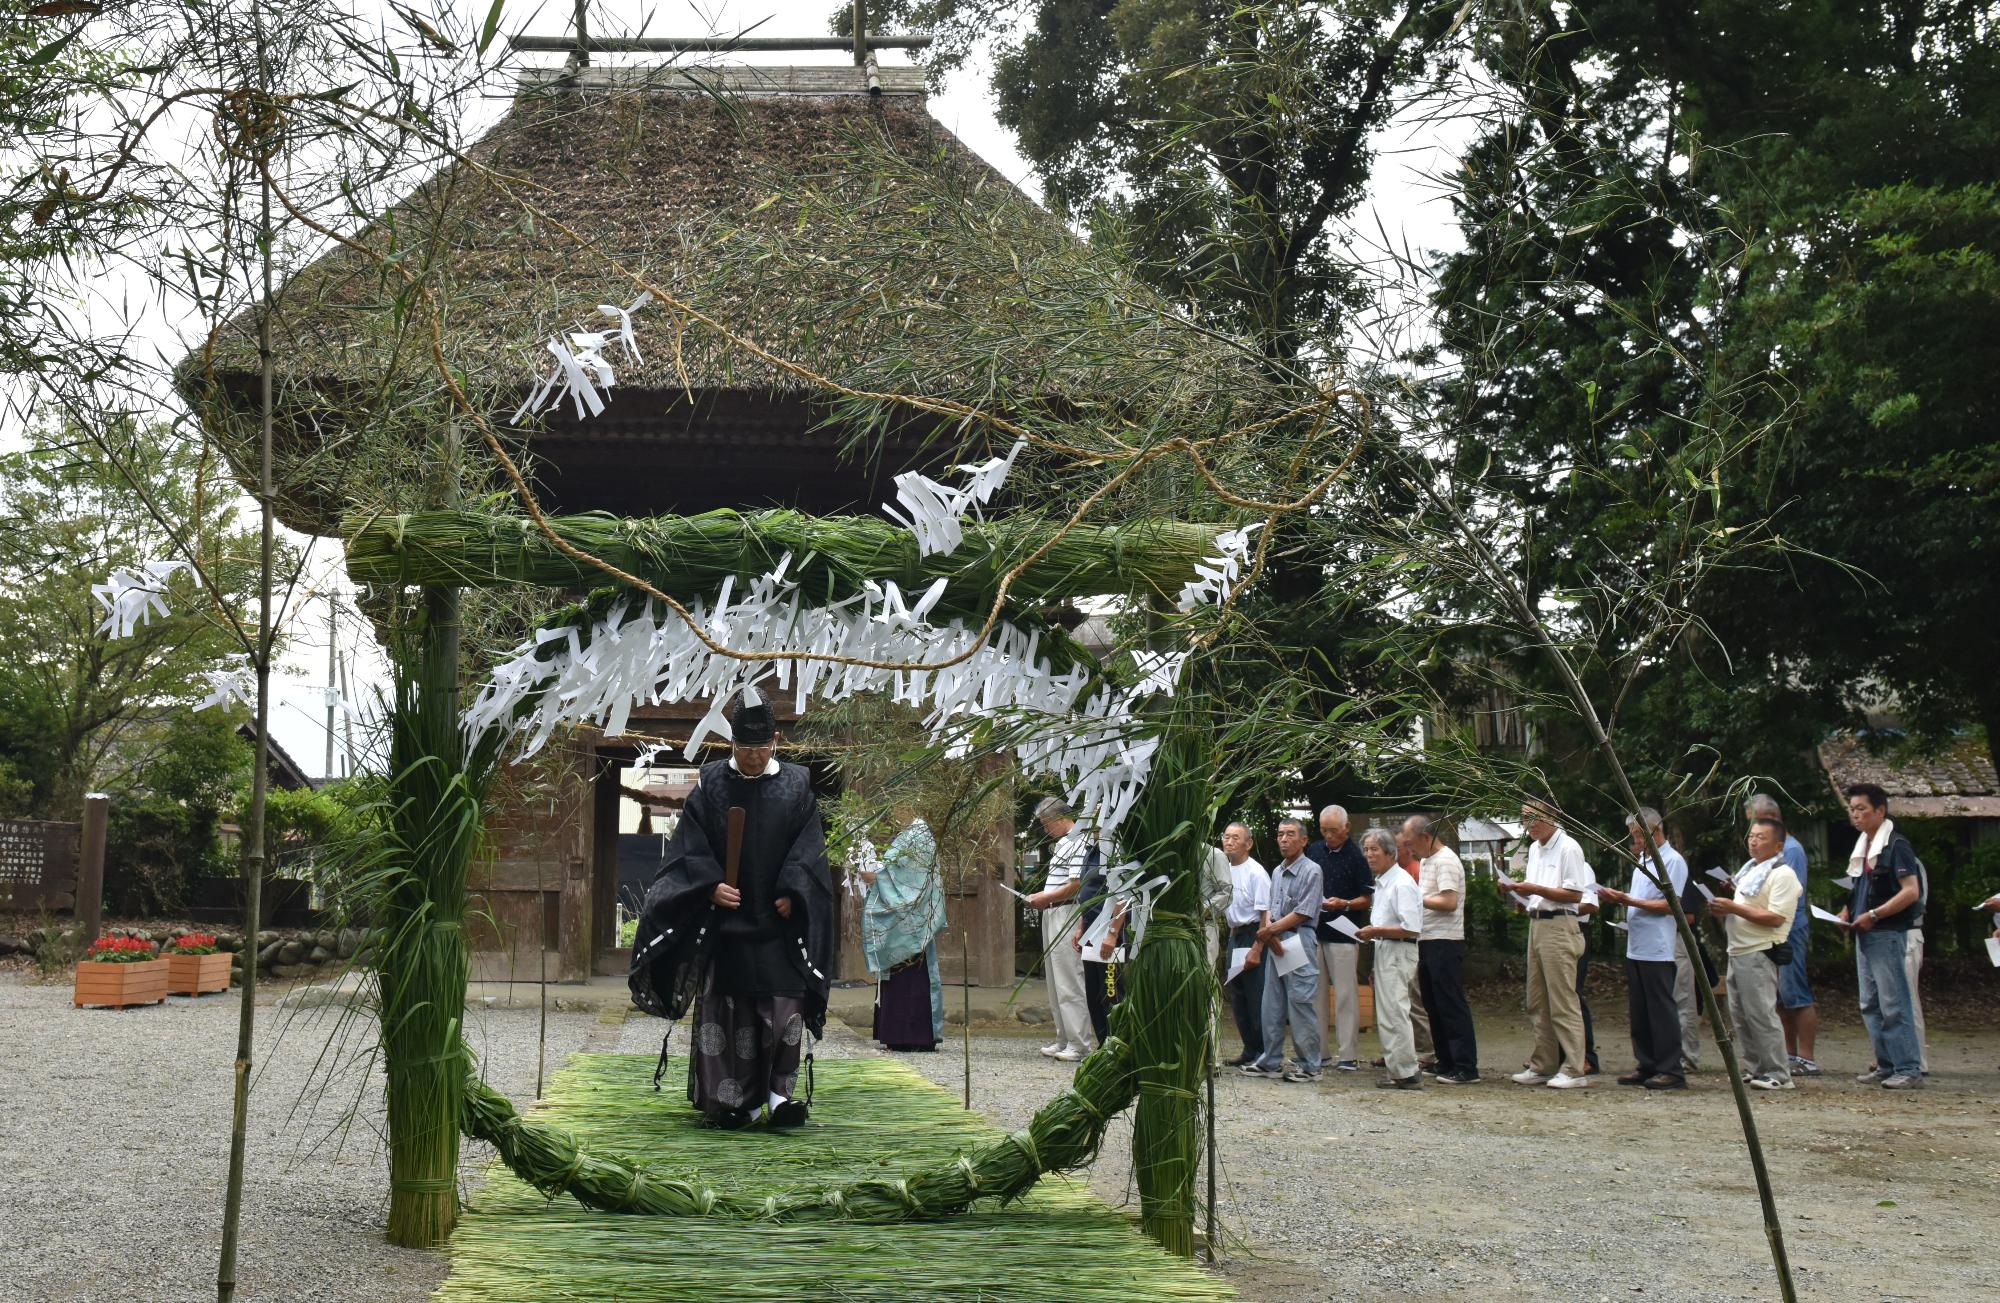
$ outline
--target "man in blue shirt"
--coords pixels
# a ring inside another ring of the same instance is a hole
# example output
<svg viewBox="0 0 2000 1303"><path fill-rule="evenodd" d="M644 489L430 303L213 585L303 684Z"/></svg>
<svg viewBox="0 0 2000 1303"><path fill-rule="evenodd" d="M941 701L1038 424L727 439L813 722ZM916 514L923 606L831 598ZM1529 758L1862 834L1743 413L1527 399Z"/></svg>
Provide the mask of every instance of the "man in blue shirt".
<svg viewBox="0 0 2000 1303"><path fill-rule="evenodd" d="M1602 901L1625 905L1626 963L1630 1032L1636 1063L1634 1070L1616 1078L1619 1084L1655 1090L1684 1089L1681 1030L1674 992L1677 967L1673 940L1677 929L1668 900L1658 884L1653 852L1666 867L1668 890L1677 895L1685 890L1688 876L1687 862L1667 840L1659 811L1643 806L1636 821L1628 817L1627 824L1636 863L1629 892L1601 885L1598 892Z"/></svg>
<svg viewBox="0 0 2000 1303"><path fill-rule="evenodd" d="M1810 910L1802 907L1794 919L1789 938L1791 960L1778 974L1779 1016L1784 1028L1790 1067L1794 1076L1822 1076L1822 1071L1816 1061L1817 1009L1808 979L1807 954L1809 947ZM1801 843L1788 833L1785 839L1783 858L1799 880L1802 900L1806 899L1808 860ZM1744 810L1746 821L1784 818L1777 802L1769 794L1759 793L1748 798Z"/></svg>

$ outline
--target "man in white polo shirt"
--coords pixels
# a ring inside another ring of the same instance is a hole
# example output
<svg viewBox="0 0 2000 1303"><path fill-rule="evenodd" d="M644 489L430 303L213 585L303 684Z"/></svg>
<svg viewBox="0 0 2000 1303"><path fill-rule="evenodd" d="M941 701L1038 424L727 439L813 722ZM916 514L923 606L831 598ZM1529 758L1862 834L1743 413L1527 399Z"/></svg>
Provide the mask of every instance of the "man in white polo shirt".
<svg viewBox="0 0 2000 1303"><path fill-rule="evenodd" d="M1270 905L1270 875L1250 853L1254 841L1246 824L1232 822L1222 834L1222 849L1227 861L1233 890L1224 914L1229 936L1228 951L1249 950L1244 970L1226 984L1230 1009L1244 1047L1240 1057L1227 1061L1227 1065L1240 1067L1256 1062L1263 1053L1262 1008L1264 981L1263 948L1256 933Z"/></svg>
<svg viewBox="0 0 2000 1303"><path fill-rule="evenodd" d="M1424 904L1419 886L1399 864L1395 838L1384 828L1370 828L1362 836L1362 853L1375 879L1369 925L1358 932L1359 939L1375 943L1373 978L1375 1013L1387 1075L1376 1083L1380 1089L1418 1090L1422 1084L1410 1015L1412 984L1416 976Z"/></svg>
<svg viewBox="0 0 2000 1303"><path fill-rule="evenodd" d="M1073 811L1063 799L1049 796L1038 805L1035 813L1047 836L1054 840L1045 887L1025 898L1028 907L1043 911L1043 942L1051 1020L1057 1039L1040 1052L1062 1062L1078 1062L1094 1049L1092 1026L1089 1017L1082 957L1069 938L1081 914L1080 893L1085 875L1102 861L1099 850L1078 825Z"/></svg>
<svg viewBox="0 0 2000 1303"><path fill-rule="evenodd" d="M1551 809L1539 802L1524 803L1522 818L1531 841L1523 881L1499 885L1503 895L1512 895L1530 915L1527 986L1528 1012L1536 1032L1535 1046L1527 1068L1511 1077L1516 1083L1566 1089L1588 1086L1585 1037L1577 986L1578 964L1585 944L1578 923L1577 910L1595 881L1579 845L1555 823Z"/></svg>

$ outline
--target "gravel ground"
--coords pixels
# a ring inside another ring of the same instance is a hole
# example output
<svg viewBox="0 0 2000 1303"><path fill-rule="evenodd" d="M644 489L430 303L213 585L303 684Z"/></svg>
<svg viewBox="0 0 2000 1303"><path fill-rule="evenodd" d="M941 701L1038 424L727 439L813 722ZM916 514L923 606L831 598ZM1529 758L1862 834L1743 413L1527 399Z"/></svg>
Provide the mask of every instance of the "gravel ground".
<svg viewBox="0 0 2000 1303"><path fill-rule="evenodd" d="M1504 1082L1528 1045L1517 1006L1477 1009L1488 1083L1409 1094L1374 1091L1371 1074L1331 1074L1317 1087L1218 1077L1219 1214L1228 1245L1221 1269L1249 1298L1491 1298L1732 1300L1776 1298L1752 1184L1726 1089L1712 1071L1685 1094L1663 1097L1601 1084L1564 1094ZM0 1088L11 1105L0 1118L1 1298L44 1301L120 1295L162 1300L212 1299L227 1151L235 996L122 1012L71 1010L68 990L0 975ZM1821 1038L1830 1077L1756 1101L1802 1299L1928 1300L1979 1295L1989 1288L1992 1227L2000 1224L2000 1030L1932 1030L1932 1088L1902 1097L1849 1084L1864 1057L1859 1035L1839 1028ZM370 1031L329 1011L266 1007L260 1008L260 1047L239 1273L241 1298L289 1303L399 1303L428 1297L447 1270L443 1254L392 1249L380 1238L387 1183L378 1139L380 1083L357 1056ZM973 1104L1003 1127L1017 1127L1064 1085L1070 1069L1039 1056L1037 1036L979 1034L973 1039ZM536 1011L491 1009L468 1015L490 1078L524 1104L534 1094ZM580 1049L657 1053L661 1024L652 1019L551 1013L548 1072ZM1112 1204L1132 1204L1129 1120L1118 1119L1088 1180ZM962 1089L962 1062L956 1038L940 1054L899 1056L948 1090ZM829 1057L882 1052L836 1022L819 1052ZM1607 1014L1599 1032L1608 1050L1624 1045L1623 1024ZM469 1144L464 1169L471 1183L489 1154Z"/></svg>
<svg viewBox="0 0 2000 1303"><path fill-rule="evenodd" d="M0 1212L0 1298L29 1302L123 1297L161 1302L214 1299L232 1103L232 1067L240 1003L236 993L125 1011L74 1010L67 984L38 985L0 974ZM258 1042L238 1264L239 1298L267 1303L397 1303L428 1298L446 1273L444 1254L393 1248L381 1238L388 1185L380 1137L381 1078L360 1055L372 1043L373 1025L332 1010L276 1008L269 988L260 992ZM523 1104L534 1097L538 1014L531 1009L470 1011L467 1026L492 1081ZM593 1039L608 1049L617 1032L583 1013L549 1015L548 1070ZM491 1155L484 1146L467 1145L462 1170L471 1182Z"/></svg>
<svg viewBox="0 0 2000 1303"><path fill-rule="evenodd" d="M1689 1092L1664 1096L1617 1086L1605 1076L1584 1091L1556 1092L1506 1082L1530 1046L1518 1005L1475 1009L1487 1081L1412 1094L1374 1090L1375 1071L1329 1073L1318 1087L1248 1079L1226 1070L1217 1078L1218 1211L1227 1246L1222 1269L1247 1299L1776 1299L1752 1174L1727 1088L1714 1070L1697 1075ZM1903 1096L1851 1084L1867 1056L1857 1031L1823 1032L1819 1048L1829 1076L1754 1100L1801 1299L1941 1300L1990 1292L1993 1226L2000 1225L2000 1032L1989 1025L1974 1033L1931 1029L1934 1076L1925 1092ZM1040 1056L1034 1035L974 1035L973 1102L1001 1126L1017 1127L1065 1084L1071 1069ZM1137 1204L1129 1166L1130 1123L1119 1119L1088 1179L1109 1202ZM963 1085L956 1028L941 1053L899 1056L956 1094ZM1624 1071L1625 1025L1607 1013L1598 1026L1607 1068Z"/></svg>

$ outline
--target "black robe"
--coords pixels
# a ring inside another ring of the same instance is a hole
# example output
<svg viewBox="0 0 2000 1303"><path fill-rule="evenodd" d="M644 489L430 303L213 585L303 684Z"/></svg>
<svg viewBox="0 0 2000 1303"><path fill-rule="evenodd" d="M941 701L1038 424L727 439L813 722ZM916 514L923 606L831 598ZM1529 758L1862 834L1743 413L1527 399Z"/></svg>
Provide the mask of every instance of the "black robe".
<svg viewBox="0 0 2000 1303"><path fill-rule="evenodd" d="M743 777L725 760L705 765L667 845L662 869L647 891L634 944L629 983L637 1007L670 1020L679 1020L700 996L712 969L717 991L743 995L795 995L803 997L807 1029L816 1037L823 1034L834 946L832 885L820 816L806 767L781 763L778 774L752 779ZM744 901L736 911L713 905L712 889L724 879L728 809L734 804L746 812L738 886ZM780 895L792 898L790 919L778 918L773 905Z"/></svg>

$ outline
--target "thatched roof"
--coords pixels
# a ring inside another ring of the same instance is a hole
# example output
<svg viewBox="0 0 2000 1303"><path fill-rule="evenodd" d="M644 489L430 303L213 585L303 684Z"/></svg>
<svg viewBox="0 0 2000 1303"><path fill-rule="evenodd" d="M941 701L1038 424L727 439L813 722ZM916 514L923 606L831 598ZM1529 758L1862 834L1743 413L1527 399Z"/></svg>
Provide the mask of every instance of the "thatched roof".
<svg viewBox="0 0 2000 1303"><path fill-rule="evenodd" d="M811 177L821 189L864 191L879 178L841 175L857 133L879 132L901 151L937 167L973 169L997 183L985 188L995 202L1028 203L928 115L919 69L881 68L881 93L872 95L860 68L587 69L571 81L554 71L528 76L505 116L466 153L479 165L516 179L520 193L624 262L782 354L830 367L868 342L822 328L788 338L769 307L796 288L775 277L718 276L712 243L730 227L773 219L759 211L781 176ZM404 265L427 267L445 305L449 362L481 388L477 398L502 421L550 362L549 336L606 324L595 305L630 303L639 291L628 277L524 213L519 203L472 166L452 163L359 238L379 250L393 237L409 251ZM811 430L815 418L798 385L700 331L685 339L686 387L675 368L669 319L650 309L634 319L644 362L621 365L609 410L585 422L557 412L529 442L560 508L631 510L627 503L592 497L584 487L636 469L628 460L633 441L674 444L681 478L718 475L707 497L648 499L650 513L753 503L728 479L728 463L746 460L785 473L781 449L810 443L822 460L837 436ZM410 406L409 395L437 388L424 330L390 310L400 282L351 250L335 249L285 283L275 328L280 370L278 512L293 527L329 533L345 502L306 462L336 443L353 412ZM244 314L217 343L216 372L231 409L254 410L256 314ZM223 433L239 471L253 464L254 452L244 433ZM839 485L849 497L875 493L878 484ZM808 497L795 504L816 512L835 505ZM790 473L812 479L802 462Z"/></svg>
<svg viewBox="0 0 2000 1303"><path fill-rule="evenodd" d="M1837 798L1843 798L1847 786L1865 782L1879 785L1889 794L1892 815L1927 818L1973 818L2000 819L2000 787L1992 759L1982 741L1971 738L1957 738L1934 752L1920 752L1908 747L1874 750L1853 734L1841 733L1828 738L1819 745L1819 759Z"/></svg>

